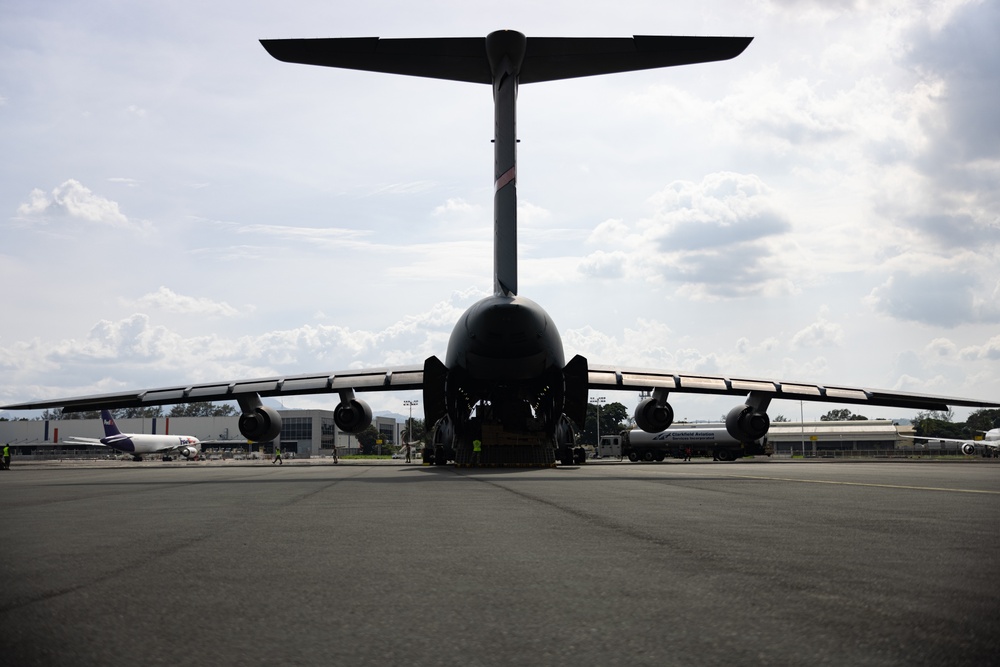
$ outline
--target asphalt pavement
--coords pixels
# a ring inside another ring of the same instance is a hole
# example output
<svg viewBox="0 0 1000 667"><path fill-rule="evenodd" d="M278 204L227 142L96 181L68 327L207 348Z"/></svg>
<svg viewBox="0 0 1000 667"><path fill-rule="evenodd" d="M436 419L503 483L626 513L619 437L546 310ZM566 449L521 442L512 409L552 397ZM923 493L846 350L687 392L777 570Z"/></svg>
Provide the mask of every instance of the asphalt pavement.
<svg viewBox="0 0 1000 667"><path fill-rule="evenodd" d="M399 464L377 465L185 463L21 464L0 472L0 661L5 665L593 665L740 665L995 665L1000 651L1000 464L985 462L669 462L660 464L598 463L555 469L458 469Z"/></svg>

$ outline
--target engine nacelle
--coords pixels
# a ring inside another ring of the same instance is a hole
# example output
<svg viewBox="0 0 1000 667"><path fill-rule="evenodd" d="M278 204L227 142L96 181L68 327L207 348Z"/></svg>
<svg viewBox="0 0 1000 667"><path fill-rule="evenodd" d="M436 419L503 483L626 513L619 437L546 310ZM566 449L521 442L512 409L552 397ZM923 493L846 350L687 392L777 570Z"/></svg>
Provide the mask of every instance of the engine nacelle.
<svg viewBox="0 0 1000 667"><path fill-rule="evenodd" d="M272 408L265 406L258 406L251 411L245 412L240 416L238 424L241 434L250 441L257 442L267 442L275 439L280 433L282 424L280 415Z"/></svg>
<svg viewBox="0 0 1000 667"><path fill-rule="evenodd" d="M634 415L636 424L639 428L648 433L658 433L667 429L673 422L674 414L670 405L665 401L661 403L651 397L641 401L636 408Z"/></svg>
<svg viewBox="0 0 1000 667"><path fill-rule="evenodd" d="M961 444L961 450L963 454L968 455L974 455L976 452L976 448L974 444L969 442Z"/></svg>
<svg viewBox="0 0 1000 667"><path fill-rule="evenodd" d="M351 399L339 402L334 411L334 421L338 429L345 433L354 434L359 433L372 424L372 412L370 407L366 402L359 399Z"/></svg>
<svg viewBox="0 0 1000 667"><path fill-rule="evenodd" d="M195 447L187 446L188 447L183 447L178 450L179 455L187 459L197 459L199 454L199 450Z"/></svg>
<svg viewBox="0 0 1000 667"><path fill-rule="evenodd" d="M742 443L754 441L763 438L768 432L770 421L766 413L762 411L756 411L748 405L742 404L735 407L726 415L726 429L731 436Z"/></svg>

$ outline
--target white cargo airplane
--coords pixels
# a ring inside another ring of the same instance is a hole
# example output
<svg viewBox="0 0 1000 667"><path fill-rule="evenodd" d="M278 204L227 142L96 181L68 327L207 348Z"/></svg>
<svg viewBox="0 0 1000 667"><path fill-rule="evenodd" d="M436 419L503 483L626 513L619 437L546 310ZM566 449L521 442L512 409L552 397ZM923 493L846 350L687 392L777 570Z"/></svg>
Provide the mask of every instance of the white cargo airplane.
<svg viewBox="0 0 1000 667"><path fill-rule="evenodd" d="M175 453L188 460L197 460L200 455L202 443L197 437L182 435L130 434L121 432L107 409L101 409L105 437L99 439L94 438L71 436L62 441L67 444L78 445L105 446L131 455L135 461L141 461L143 455L156 454L162 455L164 460L170 460L170 455Z"/></svg>
<svg viewBox="0 0 1000 667"><path fill-rule="evenodd" d="M484 445L476 460L482 465L549 466L557 461L571 465L583 453L576 443L575 429L585 421L588 390L650 392L635 410L636 426L652 434L669 428L674 414L667 395L686 392L731 395L738 401L725 418L726 431L740 443L753 443L766 435L770 422L766 411L772 399L889 406L918 410L947 410L949 406L1000 407L998 402L806 382L788 382L740 376L713 376L675 371L591 364L579 354L567 362L558 328L541 306L517 293L516 102L519 85L588 76L727 60L742 54L753 38L739 37L639 36L620 38L527 37L518 31L502 30L483 37L394 39L360 38L262 40L263 48L280 61L441 79L490 86L494 101L494 294L472 305L459 319L450 338L443 363L436 355L409 366L341 371L178 386L20 403L5 409L63 407L67 411L235 400L241 407L240 431L249 441L266 442L280 434L282 420L275 410L262 404L260 397L323 393L340 394L333 418L340 431L357 434L371 424L371 409L355 392L422 389L426 423L433 426L432 443L423 458L440 466L451 459L462 465L473 461L473 441Z"/></svg>
<svg viewBox="0 0 1000 667"><path fill-rule="evenodd" d="M995 457L1000 451L1000 426L983 432L984 436L982 440L959 439L927 436L912 436L902 435L899 437L915 440L931 442L944 442L959 443L959 448L965 455L973 455L978 452L985 456L991 452Z"/></svg>

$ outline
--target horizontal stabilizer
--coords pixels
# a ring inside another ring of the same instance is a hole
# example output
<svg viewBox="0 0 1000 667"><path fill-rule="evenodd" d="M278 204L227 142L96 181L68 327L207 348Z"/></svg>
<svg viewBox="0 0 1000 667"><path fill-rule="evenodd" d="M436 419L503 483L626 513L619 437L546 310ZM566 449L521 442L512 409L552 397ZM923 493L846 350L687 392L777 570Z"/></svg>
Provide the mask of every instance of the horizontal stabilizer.
<svg viewBox="0 0 1000 667"><path fill-rule="evenodd" d="M731 59L743 52L753 38L745 37L637 36L622 38L576 38L528 37L518 79L520 84ZM486 38L420 38L388 39L368 38L334 38L261 40L262 45L276 59L286 62L490 84L492 76L486 48Z"/></svg>

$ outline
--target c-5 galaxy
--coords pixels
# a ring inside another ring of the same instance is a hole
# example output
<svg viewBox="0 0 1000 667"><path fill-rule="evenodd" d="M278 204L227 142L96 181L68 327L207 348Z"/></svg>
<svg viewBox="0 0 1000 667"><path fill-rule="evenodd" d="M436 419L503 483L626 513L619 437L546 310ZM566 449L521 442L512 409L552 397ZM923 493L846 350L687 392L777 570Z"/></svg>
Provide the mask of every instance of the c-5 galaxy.
<svg viewBox="0 0 1000 667"><path fill-rule="evenodd" d="M767 408L773 398L884 406L921 410L946 410L949 406L998 407L994 402L803 382L692 374L673 370L634 369L592 364L580 355L566 361L559 331L543 307L517 293L517 168L516 105L519 85L563 79L726 60L741 55L753 38L743 37L639 36L624 38L529 37L506 29L483 37L398 39L360 38L262 40L263 47L276 59L289 62L490 85L494 102L494 237L493 294L470 307L454 326L443 362L433 355L420 365L318 373L190 385L6 405L10 409L62 407L70 411L208 401L236 400L241 408L240 431L250 441L269 441L279 435L282 421L275 410L262 404L261 397L329 392L340 394L334 421L343 432L358 433L371 423L371 408L356 395L361 392L422 389L426 422L435 426L426 458L440 465L452 460L460 464L547 466L580 462L582 453L576 445L575 427L585 421L588 390L630 390L649 394L635 409L636 426L648 432L662 432L674 421L668 397L674 391L738 396L724 423L731 436L749 447L765 435L769 427ZM473 440L481 440L482 452L473 460Z"/></svg>

